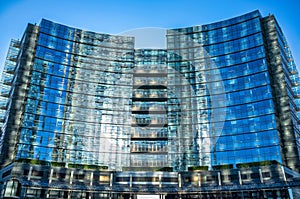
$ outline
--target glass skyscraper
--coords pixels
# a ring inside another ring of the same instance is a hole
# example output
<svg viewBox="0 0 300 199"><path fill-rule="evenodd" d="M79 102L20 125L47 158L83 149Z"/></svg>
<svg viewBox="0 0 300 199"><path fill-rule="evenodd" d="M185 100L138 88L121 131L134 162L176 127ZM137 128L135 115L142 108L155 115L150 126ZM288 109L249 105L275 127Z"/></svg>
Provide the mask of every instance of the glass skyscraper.
<svg viewBox="0 0 300 199"><path fill-rule="evenodd" d="M166 31L166 48L136 48L134 36L101 34L70 27L43 19L39 25L29 24L21 40L12 40L1 78L0 115L1 132L0 147L0 183L1 197L38 198L146 198L150 195L154 198L293 198L300 197L300 128L300 79L286 40L274 16L262 17L258 10L237 17L219 22L186 28L170 29Z"/></svg>

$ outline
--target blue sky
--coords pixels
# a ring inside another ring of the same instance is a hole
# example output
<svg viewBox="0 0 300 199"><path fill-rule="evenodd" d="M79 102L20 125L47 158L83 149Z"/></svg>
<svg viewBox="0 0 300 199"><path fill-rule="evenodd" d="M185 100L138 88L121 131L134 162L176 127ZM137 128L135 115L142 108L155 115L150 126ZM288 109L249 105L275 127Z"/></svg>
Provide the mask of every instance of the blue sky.
<svg viewBox="0 0 300 199"><path fill-rule="evenodd" d="M35 23L39 24L42 18L44 18L71 26L102 33L117 34L131 29L149 27L173 28L180 27L185 27L210 23L221 20L231 18L257 9L261 11L262 15L274 14L279 22L291 48L296 62L300 69L300 22L299 18L300 6L300 0L244 0L180 0L89 0L81 1L75 0L71 1L63 0L54 0L50 1L44 0L0 0L0 66L3 66L10 39L13 38L21 38L26 27L27 23Z"/></svg>

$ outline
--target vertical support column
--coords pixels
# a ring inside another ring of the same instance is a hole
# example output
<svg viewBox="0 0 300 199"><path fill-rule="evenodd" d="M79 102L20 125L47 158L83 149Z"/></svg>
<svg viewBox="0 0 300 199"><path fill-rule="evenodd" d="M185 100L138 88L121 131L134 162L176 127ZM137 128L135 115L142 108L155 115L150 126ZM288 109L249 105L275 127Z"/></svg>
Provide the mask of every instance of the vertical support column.
<svg viewBox="0 0 300 199"><path fill-rule="evenodd" d="M285 167L281 166L281 170L283 174L283 178L285 182L287 181L285 173L284 168Z"/></svg>
<svg viewBox="0 0 300 199"><path fill-rule="evenodd" d="M261 169L259 169L260 182L263 183L263 178Z"/></svg>
<svg viewBox="0 0 300 199"><path fill-rule="evenodd" d="M53 168L52 167L50 171L49 184L53 183L52 182L53 172Z"/></svg>
<svg viewBox="0 0 300 199"><path fill-rule="evenodd" d="M160 173L159 178L159 188L163 187L162 186L162 177Z"/></svg>
<svg viewBox="0 0 300 199"><path fill-rule="evenodd" d="M72 184L74 172L72 169L70 177L70 186Z"/></svg>
<svg viewBox="0 0 300 199"><path fill-rule="evenodd" d="M130 174L130 183L129 181L130 185L130 188L132 188L132 174Z"/></svg>
<svg viewBox="0 0 300 199"><path fill-rule="evenodd" d="M201 175L202 174L198 173L198 187L201 187Z"/></svg>
<svg viewBox="0 0 300 199"><path fill-rule="evenodd" d="M242 184L242 182L241 173L242 172L238 171L239 183L241 186Z"/></svg>
<svg viewBox="0 0 300 199"><path fill-rule="evenodd" d="M90 181L90 186L93 186L93 172L91 172Z"/></svg>
<svg viewBox="0 0 300 199"><path fill-rule="evenodd" d="M160 194L159 197L161 199L165 199L165 195L164 194Z"/></svg>
<svg viewBox="0 0 300 199"><path fill-rule="evenodd" d="M181 174L179 172L178 177L178 187L181 188L182 187Z"/></svg>
<svg viewBox="0 0 300 199"><path fill-rule="evenodd" d="M30 180L32 173L33 167L31 165L29 171L27 178L28 182Z"/></svg>
<svg viewBox="0 0 300 199"><path fill-rule="evenodd" d="M132 174L130 174L130 180L129 184L130 188L130 197L128 198L132 199L132 194L131 190L132 186Z"/></svg>
<svg viewBox="0 0 300 199"><path fill-rule="evenodd" d="M50 194L49 195L50 190L46 190L46 198L49 198Z"/></svg>
<svg viewBox="0 0 300 199"><path fill-rule="evenodd" d="M113 181L113 173L110 173L110 189L112 187Z"/></svg>
<svg viewBox="0 0 300 199"><path fill-rule="evenodd" d="M218 172L218 185L221 186L222 185L221 182L221 174L222 173Z"/></svg>

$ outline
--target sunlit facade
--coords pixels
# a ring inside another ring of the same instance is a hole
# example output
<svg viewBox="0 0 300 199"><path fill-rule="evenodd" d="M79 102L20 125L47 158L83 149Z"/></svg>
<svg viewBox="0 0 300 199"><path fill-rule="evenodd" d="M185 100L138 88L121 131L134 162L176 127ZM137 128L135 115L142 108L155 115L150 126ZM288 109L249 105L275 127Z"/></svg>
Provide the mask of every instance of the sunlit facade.
<svg viewBox="0 0 300 199"><path fill-rule="evenodd" d="M21 41L12 40L2 78L0 99L2 132L0 141L1 183L2 197L38 198L139 198L153 193L162 198L209 198L213 197L244 198L259 197L290 198L299 194L300 143L299 119L300 107L299 75L283 34L273 15L262 17L258 10L238 17L206 25L166 30L166 49L135 48L135 37L96 33L66 26L43 19L39 26L29 24Z"/></svg>

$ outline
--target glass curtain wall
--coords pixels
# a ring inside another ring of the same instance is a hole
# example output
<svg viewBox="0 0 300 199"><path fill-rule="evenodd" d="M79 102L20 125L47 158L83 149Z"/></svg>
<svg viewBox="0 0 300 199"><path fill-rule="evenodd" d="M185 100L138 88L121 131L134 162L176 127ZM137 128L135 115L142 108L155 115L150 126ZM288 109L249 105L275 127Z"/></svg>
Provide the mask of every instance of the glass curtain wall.
<svg viewBox="0 0 300 199"><path fill-rule="evenodd" d="M132 73L134 54L132 37L113 36L104 34L98 34L68 27L42 19L36 52L24 115L20 137L17 158L25 158L55 162L64 162L71 164L86 164L107 166L111 169L120 169L122 164L128 164L129 145L131 120Z"/></svg>
<svg viewBox="0 0 300 199"><path fill-rule="evenodd" d="M185 124L184 118L181 124L181 134L188 135L189 141L183 142L184 158L186 166L201 165L211 166L224 165L230 165L234 167L240 163L256 162L268 160L275 160L282 162L280 151L279 140L271 89L262 31L260 23L261 17L259 12L254 12L228 20L207 25L168 30L167 36L169 57L168 66L177 71L189 84L192 91L192 100L185 98L181 103L186 106L183 116L191 115ZM184 96L184 91L180 91L179 96ZM186 124L190 129L184 129ZM175 78L178 82L181 78Z"/></svg>

